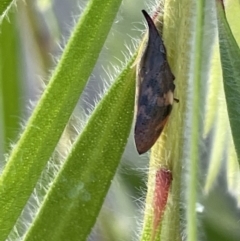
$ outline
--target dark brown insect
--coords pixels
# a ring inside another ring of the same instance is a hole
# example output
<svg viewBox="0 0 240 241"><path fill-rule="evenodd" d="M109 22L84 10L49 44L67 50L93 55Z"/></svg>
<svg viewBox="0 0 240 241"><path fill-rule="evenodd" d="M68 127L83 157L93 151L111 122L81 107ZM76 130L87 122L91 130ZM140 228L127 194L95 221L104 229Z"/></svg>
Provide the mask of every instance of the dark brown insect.
<svg viewBox="0 0 240 241"><path fill-rule="evenodd" d="M137 114L135 128L135 142L139 154L145 153L147 151L152 147L160 135L167 121L172 109L172 105L174 100L173 93L175 86L173 82L175 78L170 69L166 56L166 50L161 37L153 21L146 11L142 10L142 12L147 22L149 29L149 33L148 42L144 53L139 64L138 69L137 77L139 84L137 107Z"/></svg>

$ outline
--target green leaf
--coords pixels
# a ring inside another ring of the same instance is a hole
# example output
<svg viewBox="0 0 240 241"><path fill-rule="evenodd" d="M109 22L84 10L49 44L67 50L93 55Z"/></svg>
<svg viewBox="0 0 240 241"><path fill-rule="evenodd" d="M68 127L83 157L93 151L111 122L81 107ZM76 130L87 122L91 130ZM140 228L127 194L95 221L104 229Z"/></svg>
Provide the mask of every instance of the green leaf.
<svg viewBox="0 0 240 241"><path fill-rule="evenodd" d="M0 24L3 18L8 12L8 11L11 7L16 1L17 0L2 0L0 3Z"/></svg>
<svg viewBox="0 0 240 241"><path fill-rule="evenodd" d="M236 151L237 153L239 163L240 161L240 120L239 116L240 110L240 56L240 50L228 24L223 7L223 3L220 1L216 1L217 13L218 24L220 47L221 60L223 75L224 87L227 105L227 107L232 134Z"/></svg>
<svg viewBox="0 0 240 241"><path fill-rule="evenodd" d="M74 108L92 70L112 24L121 2L120 0L92 0L88 4L67 45L60 61L43 95L35 109L20 139L10 155L8 162L0 178L0 225L1 229L0 236L1 241L5 240L20 214L30 195L41 173L52 153Z"/></svg>
<svg viewBox="0 0 240 241"><path fill-rule="evenodd" d="M93 113L86 126L73 147L63 167L48 194L36 219L24 240L27 241L40 240L45 241L50 240L54 241L77 240L86 240L92 227L95 223L96 219L114 175L128 138L132 122L134 105L135 83L135 73L131 67L132 61L125 70L119 77Z"/></svg>
<svg viewBox="0 0 240 241"><path fill-rule="evenodd" d="M0 130L1 136L2 142L1 140L0 155L2 155L8 151L11 143L16 140L16 136L18 132L19 126L19 119L21 102L20 93L19 62L19 50L17 47L18 42L18 38L16 28L14 24L15 20L15 16L11 13L8 20L4 19L1 26L0 43L0 95L1 103L0 112L1 119L0 121L1 125ZM3 165L2 159L0 156L0 167Z"/></svg>

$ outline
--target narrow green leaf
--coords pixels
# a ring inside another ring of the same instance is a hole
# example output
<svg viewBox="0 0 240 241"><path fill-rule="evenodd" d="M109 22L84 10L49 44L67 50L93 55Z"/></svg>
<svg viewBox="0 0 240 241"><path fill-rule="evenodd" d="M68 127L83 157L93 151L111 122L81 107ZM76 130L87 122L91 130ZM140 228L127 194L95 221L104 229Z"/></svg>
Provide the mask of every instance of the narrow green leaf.
<svg viewBox="0 0 240 241"><path fill-rule="evenodd" d="M216 0L217 14L219 35L220 47L221 61L223 73L224 88L225 92L226 99L229 118L234 143L238 158L238 163L240 160L240 120L239 116L240 110L240 51L236 41L233 36L230 28L226 19L225 13L223 7L224 7L222 2Z"/></svg>
<svg viewBox="0 0 240 241"><path fill-rule="evenodd" d="M14 14L10 13L9 20L4 19L0 28L1 33L0 34L0 87L1 105L0 112L2 117L0 121L2 127L0 132L3 144L1 149L4 150L1 153L2 154L6 153L9 149L11 141L12 143L16 139L19 127L20 113L21 100L19 90L20 85L19 72L19 50L17 47L18 41L16 29L15 22ZM4 163L0 163L0 165Z"/></svg>
<svg viewBox="0 0 240 241"><path fill-rule="evenodd" d="M96 220L97 216L107 192L117 167L127 141L131 127L133 115L135 86L135 73L131 67L132 61L120 76L93 113L87 125L78 139L73 148L62 169L49 192L37 217L24 240L29 241L40 240L45 241L86 240L89 233Z"/></svg>
<svg viewBox="0 0 240 241"><path fill-rule="evenodd" d="M204 135L207 137L210 148L208 152L209 154L208 160L205 159L206 165L208 162L208 167L207 174L205 179L204 196L208 199L208 194L215 186L217 181L217 177L223 168L225 169L227 166L226 174L227 172L226 178L228 182L229 186L228 185L229 190L236 190L238 180L238 163L234 147L232 135L227 111L227 107L223 83L222 79L223 79L221 62L220 57L219 38L213 38L214 46L211 60L210 79L209 83L210 91L208 95L208 99L206 103L207 108L212 117L210 123L206 117L204 117L206 125L205 131ZM236 15L239 7L239 3L233 1L227 5L228 9L229 16L232 20L235 30L239 24L238 21L234 21L231 15ZM217 24L217 11L215 1L214 1L214 9L212 15L216 15L216 19L215 24ZM218 31L214 27L214 33L216 30L216 36L218 35ZM233 13L230 14L230 10L234 10ZM212 140L210 145L209 140ZM236 196L236 191L235 192L235 198ZM237 36L239 34L236 32ZM210 87L212 84L212 88ZM208 130L210 131L208 134Z"/></svg>
<svg viewBox="0 0 240 241"><path fill-rule="evenodd" d="M42 171L53 151L74 108L92 70L109 31L118 9L121 2L120 0L92 0L88 4L67 45L60 61L42 97L34 111L20 139L10 155L8 162L0 178L0 225L1 229L0 236L1 241L5 240L20 214L30 195Z"/></svg>
<svg viewBox="0 0 240 241"><path fill-rule="evenodd" d="M229 142L229 135L230 127L229 125L223 86L222 82L218 82L222 77L222 71L221 67L219 47L218 43L217 32L214 27L214 38L212 39L213 45L213 50L210 63L210 74L207 87L208 88L207 99L205 103L206 109L207 114L203 117L204 121L204 136L206 141L209 148L205 156L205 166L202 170L206 174L204 182L204 195L206 196L215 184L217 176L221 170L223 162L226 142ZM213 2L214 8L214 12L211 13L214 17L214 21L216 24L216 17L215 2ZM223 129L227 131L222 132ZM206 171L207 165L208 167Z"/></svg>

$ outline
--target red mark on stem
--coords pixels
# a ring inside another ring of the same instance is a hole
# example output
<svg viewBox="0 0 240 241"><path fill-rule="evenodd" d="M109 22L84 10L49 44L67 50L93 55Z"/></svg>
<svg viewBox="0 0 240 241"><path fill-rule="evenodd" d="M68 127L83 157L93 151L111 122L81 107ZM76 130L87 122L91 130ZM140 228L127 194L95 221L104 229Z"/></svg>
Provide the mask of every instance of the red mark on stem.
<svg viewBox="0 0 240 241"><path fill-rule="evenodd" d="M154 208L153 235L152 234L153 239L151 240L154 240L155 235L163 216L166 206L168 198L169 190L171 185L172 179L172 173L171 171L164 168L161 169L156 172L156 178L154 194L153 206Z"/></svg>

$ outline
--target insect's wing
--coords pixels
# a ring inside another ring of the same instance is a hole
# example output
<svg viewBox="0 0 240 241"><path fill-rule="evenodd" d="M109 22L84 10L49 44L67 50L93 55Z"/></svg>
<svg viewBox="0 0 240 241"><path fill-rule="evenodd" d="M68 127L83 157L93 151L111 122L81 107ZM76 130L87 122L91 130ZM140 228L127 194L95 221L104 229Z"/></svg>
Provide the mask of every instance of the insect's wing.
<svg viewBox="0 0 240 241"><path fill-rule="evenodd" d="M149 150L157 140L162 131L172 109L173 99L173 92L175 87L173 83L174 78L166 59L166 51L161 38L152 20L144 10L143 13L147 21L149 28L149 39L146 48L139 65L138 72L138 81L140 82L137 106L137 115L135 129L135 141L138 152L141 154Z"/></svg>

